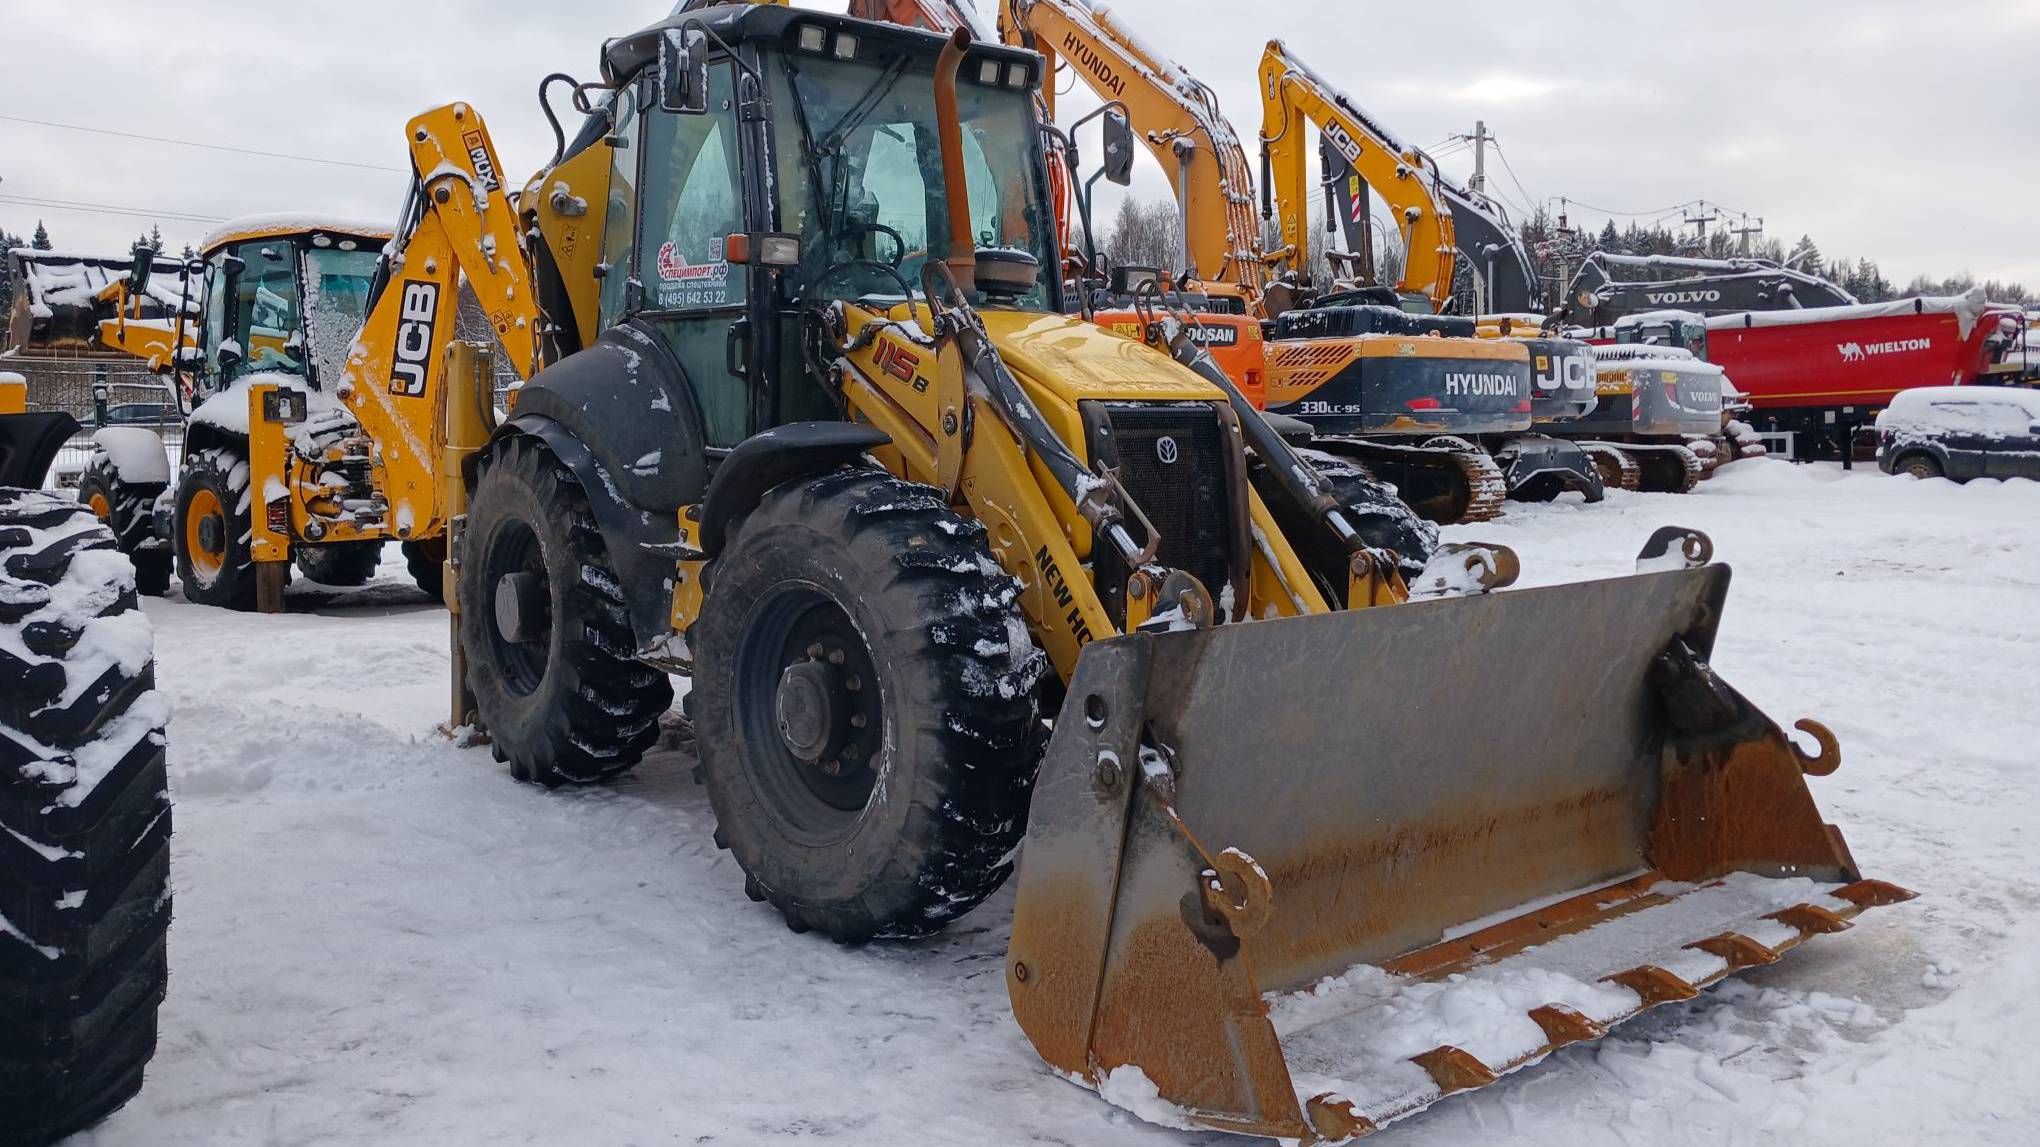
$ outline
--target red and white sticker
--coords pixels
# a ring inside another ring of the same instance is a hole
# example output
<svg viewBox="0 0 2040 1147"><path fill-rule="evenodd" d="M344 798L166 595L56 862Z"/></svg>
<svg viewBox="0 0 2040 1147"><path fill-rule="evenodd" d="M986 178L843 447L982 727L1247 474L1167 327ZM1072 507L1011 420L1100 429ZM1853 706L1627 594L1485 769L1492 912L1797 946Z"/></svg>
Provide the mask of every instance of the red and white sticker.
<svg viewBox="0 0 2040 1147"><path fill-rule="evenodd" d="M689 264L673 241L669 240L660 247L657 257L657 268L661 282L676 283L691 283L706 280L719 280L727 277L728 263L722 260L701 264Z"/></svg>

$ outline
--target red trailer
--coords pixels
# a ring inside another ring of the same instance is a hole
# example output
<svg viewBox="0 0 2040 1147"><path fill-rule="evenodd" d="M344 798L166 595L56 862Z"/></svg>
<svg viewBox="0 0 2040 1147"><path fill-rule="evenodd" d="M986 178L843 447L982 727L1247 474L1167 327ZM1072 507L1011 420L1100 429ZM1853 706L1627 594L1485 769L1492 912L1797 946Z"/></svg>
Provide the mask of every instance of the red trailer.
<svg viewBox="0 0 2040 1147"><path fill-rule="evenodd" d="M1762 312L1744 312L1708 317L1706 358L1720 366L1753 407L1749 421L1761 432L1792 432L1795 436L1795 457L1833 456L1900 391L1925 386L1961 385L1986 380L2022 334L2023 315L2018 307L1989 305L1978 294L1960 297L1919 297L1872 304Z"/></svg>

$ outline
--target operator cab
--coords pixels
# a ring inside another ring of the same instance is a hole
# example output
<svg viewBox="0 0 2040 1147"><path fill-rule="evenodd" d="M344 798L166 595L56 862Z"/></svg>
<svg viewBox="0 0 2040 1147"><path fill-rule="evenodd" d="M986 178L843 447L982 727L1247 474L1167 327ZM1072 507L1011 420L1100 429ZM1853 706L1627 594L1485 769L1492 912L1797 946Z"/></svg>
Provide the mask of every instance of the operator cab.
<svg viewBox="0 0 2040 1147"><path fill-rule="evenodd" d="M680 14L606 45L603 74L616 89L555 170L570 170L576 154L604 141L610 145L609 205L601 236L599 331L627 322L658 337L688 376L712 452L785 423L839 417L820 363L793 370L811 348L806 327L816 307L840 300L899 302L925 297L924 270L948 257L951 234L932 80L943 40L924 32L774 5L729 5ZM1063 292L1055 226L1033 103L1043 64L1034 53L981 42L971 47L958 74L957 97L976 266L974 281L961 284L974 307L1061 313Z"/></svg>
<svg viewBox="0 0 2040 1147"><path fill-rule="evenodd" d="M379 255L393 233L373 226L255 217L230 222L206 238L201 249L204 288L197 388L201 394L217 393L245 375L279 373L304 377L314 389L329 389L341 376L351 345L368 312Z"/></svg>

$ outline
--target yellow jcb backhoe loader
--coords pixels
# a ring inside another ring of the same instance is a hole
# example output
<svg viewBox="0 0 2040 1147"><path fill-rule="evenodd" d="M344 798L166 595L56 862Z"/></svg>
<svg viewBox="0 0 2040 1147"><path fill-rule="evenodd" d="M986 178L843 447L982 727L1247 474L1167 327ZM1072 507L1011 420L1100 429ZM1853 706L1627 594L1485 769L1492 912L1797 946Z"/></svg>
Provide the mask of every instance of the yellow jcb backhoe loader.
<svg viewBox="0 0 2040 1147"><path fill-rule="evenodd" d="M492 365L489 348L464 345L451 360L462 283L471 287L514 371L528 376L536 356L536 305L487 128L471 108L454 104L419 117L408 126L414 179L397 229L288 214L231 221L204 240L200 330L190 334L126 320L126 297L115 298L118 318L102 323L101 341L168 369L173 363L192 374L201 399L189 415L175 481L153 508L155 531L169 540L186 597L201 604L279 611L290 565L324 585L355 585L372 577L384 542L400 542L419 587L441 596L448 511L442 479L447 425L486 426L492 393L467 377Z"/></svg>
<svg viewBox="0 0 2040 1147"><path fill-rule="evenodd" d="M1356 1136L1778 952L1905 892L1862 878L1802 780L1837 763L1831 736L1809 757L1707 665L1729 577L1698 534L1667 528L1647 542L1638 576L1497 594L1514 562L1500 547L1457 547L1432 562L1409 596L1390 557L1363 544L1324 480L1224 378L1065 314L1036 96L1042 57L1012 48L773 4L689 11L604 45L601 81L574 87L586 120L518 199L547 331L545 363L464 470L471 495L452 535L463 709L517 776L549 784L602 780L639 760L672 700L668 672L691 674L690 712L719 843L788 925L846 942L930 934L977 905L1003 882L1025 837L1006 980L1019 1024L1056 1071L1107 1091L1137 1076L1199 1124L1316 1143ZM1445 1005L1420 1033L1387 1013L1423 1000ZM1601 668L1550 682L1534 670L1553 662Z"/></svg>

